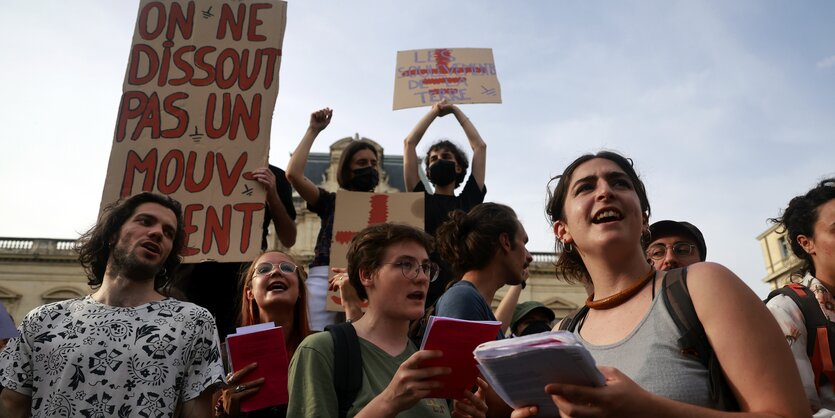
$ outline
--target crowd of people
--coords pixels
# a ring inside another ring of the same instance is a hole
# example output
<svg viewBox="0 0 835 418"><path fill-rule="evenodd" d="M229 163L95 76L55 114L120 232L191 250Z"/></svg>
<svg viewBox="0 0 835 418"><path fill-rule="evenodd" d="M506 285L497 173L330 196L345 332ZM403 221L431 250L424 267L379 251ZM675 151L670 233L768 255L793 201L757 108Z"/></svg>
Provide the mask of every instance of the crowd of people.
<svg viewBox="0 0 835 418"><path fill-rule="evenodd" d="M267 190L266 226L273 222L284 247L292 247L296 237L290 185L322 220L311 265L302 267L288 252L266 250L248 264L183 266L179 255L185 244L182 208L172 197L144 192L114 203L79 241L79 261L88 274L92 295L37 307L22 320L17 336L0 353L0 417L106 416L265 417L536 417L537 405L511 407L480 377L454 400L427 398L451 368L424 366L425 361L442 357L443 351L418 349L413 334L428 313L460 319L501 321L496 340L553 330L571 331L593 356L607 383L599 388L556 383L542 387L565 417L644 416L695 417L748 416L777 417L832 416L835 412L834 372L830 346L835 348L835 316L835 179L824 180L805 195L794 198L774 221L785 228L793 252L803 262L802 279L774 293L765 304L728 268L706 261L707 245L701 231L690 222L666 220L652 223L649 196L630 159L608 150L580 156L553 179L546 208L557 244L556 277L585 286L589 296L584 306L555 324L555 313L537 301L517 303L532 261L525 229L510 206L485 201L486 145L471 121L457 106L442 102L434 105L404 140L404 177L407 190L425 193L425 229L389 223L368 226L352 238L345 266L331 266L330 253L337 196L305 177L304 170L312 144L334 115L326 108L312 113L308 128L284 171L272 166L259 169L255 177ZM268 377L248 380L257 363L226 373L223 338L235 327L264 323L282 326L287 351L289 403L251 412L241 412L241 402L259 391ZM379 152L369 141L355 140L345 149L337 166L337 182L344 191L372 192L379 183ZM429 147L424 160L432 192L421 182L416 147L434 119L453 114L460 124L472 149L472 164L456 144L444 139ZM339 290L347 313L342 317L324 308L327 289ZM219 305L235 306L237 321L215 325ZM510 287L496 311L490 306L498 289ZM194 288L211 285L210 293Z"/></svg>

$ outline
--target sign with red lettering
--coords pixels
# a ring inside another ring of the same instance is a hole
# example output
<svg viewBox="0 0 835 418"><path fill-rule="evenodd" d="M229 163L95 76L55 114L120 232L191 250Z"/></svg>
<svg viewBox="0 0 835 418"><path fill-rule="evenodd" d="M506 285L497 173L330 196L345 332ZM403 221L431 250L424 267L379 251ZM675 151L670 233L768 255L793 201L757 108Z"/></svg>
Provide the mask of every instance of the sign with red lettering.
<svg viewBox="0 0 835 418"><path fill-rule="evenodd" d="M353 237L360 231L368 226L381 223L392 222L405 224L424 230L424 193L394 193L390 194L380 193L353 192L341 189L337 191L330 257L330 266L347 268L347 251ZM341 301L338 292L328 292L326 308L333 311L342 311ZM329 280L333 275L332 270L329 274Z"/></svg>
<svg viewBox="0 0 835 418"><path fill-rule="evenodd" d="M260 250L266 194L264 188L250 175L253 170L267 165L272 115L278 91L279 71L286 18L286 2L274 0L240 2L231 0L167 1L141 0L120 103L101 207L122 198L146 191L170 195L183 204L187 243L183 255L187 263L210 259L221 261L243 261L252 259Z"/></svg>
<svg viewBox="0 0 835 418"><path fill-rule="evenodd" d="M472 48L449 48L445 49L431 49L398 51L396 68L393 110L431 105L444 99L451 103L501 103L501 91L496 72L492 49Z"/></svg>

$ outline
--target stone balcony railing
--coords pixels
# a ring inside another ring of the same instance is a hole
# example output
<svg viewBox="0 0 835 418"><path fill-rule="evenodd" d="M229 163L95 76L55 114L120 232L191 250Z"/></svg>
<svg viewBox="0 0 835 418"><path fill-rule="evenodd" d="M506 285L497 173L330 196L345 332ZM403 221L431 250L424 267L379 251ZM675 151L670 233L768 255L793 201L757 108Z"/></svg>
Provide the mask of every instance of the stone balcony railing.
<svg viewBox="0 0 835 418"><path fill-rule="evenodd" d="M63 262L73 262L77 261L77 255L74 250L76 240L41 238L30 238L0 237L0 259L7 260L33 260Z"/></svg>
<svg viewBox="0 0 835 418"><path fill-rule="evenodd" d="M0 259L59 261L77 261L77 255L74 250L75 240L42 238L30 238L0 237ZM532 252L533 262L538 268L550 268L556 261L556 255L552 252Z"/></svg>

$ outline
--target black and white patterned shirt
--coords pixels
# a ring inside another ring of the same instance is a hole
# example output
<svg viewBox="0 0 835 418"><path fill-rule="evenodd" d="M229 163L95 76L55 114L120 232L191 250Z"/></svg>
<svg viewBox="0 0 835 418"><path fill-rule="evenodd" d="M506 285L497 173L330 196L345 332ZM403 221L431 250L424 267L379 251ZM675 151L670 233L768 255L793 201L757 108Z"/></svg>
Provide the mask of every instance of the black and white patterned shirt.
<svg viewBox="0 0 835 418"><path fill-rule="evenodd" d="M20 325L21 337L12 339L0 355L0 386L32 397L32 417L171 417L179 404L197 397L207 388L223 381L223 372L215 323L208 311L196 305L169 298L129 308L104 305L86 297L43 305L30 312Z"/></svg>

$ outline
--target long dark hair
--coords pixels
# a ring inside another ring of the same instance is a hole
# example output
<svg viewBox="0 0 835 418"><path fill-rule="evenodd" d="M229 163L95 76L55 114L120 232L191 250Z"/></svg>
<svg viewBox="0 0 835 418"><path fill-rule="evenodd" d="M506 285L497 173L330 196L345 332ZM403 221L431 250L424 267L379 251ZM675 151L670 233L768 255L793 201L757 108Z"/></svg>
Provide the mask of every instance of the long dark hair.
<svg viewBox="0 0 835 418"><path fill-rule="evenodd" d="M569 164L561 175L555 176L550 180L549 185L556 180L558 185L551 191L548 187L548 202L546 208L546 213L552 225L558 221L565 221L564 206L571 178L576 169L582 164L596 158L601 158L611 161L617 165L625 172L632 182L639 199L642 210L649 219L651 210L645 187L634 168L632 160L612 151L601 151L595 154L586 154L579 157ZM556 276L570 283L579 282L585 284L590 284L590 279L588 271L578 252L572 250L566 251L564 244L557 239L555 243L555 249L559 256L555 266Z"/></svg>
<svg viewBox="0 0 835 418"><path fill-rule="evenodd" d="M145 203L156 203L171 210L176 216L177 224L176 231L170 254L165 261L163 270L155 277L154 287L158 290L162 289L168 282L171 275L175 272L181 261L180 254L185 244L184 224L181 203L168 196L147 192L143 192L128 198L112 203L103 210L97 223L79 238L75 249L78 254L80 263L88 277L88 285L95 289L101 286L112 250L119 238L119 231L124 224L134 213L137 207Z"/></svg>
<svg viewBox="0 0 835 418"><path fill-rule="evenodd" d="M772 223L780 224L787 234L793 253L803 261L799 271L802 276L808 273L815 277L816 271L811 255L805 251L798 241L798 236L803 235L809 238L814 238L814 226L819 217L819 207L835 198L835 178L821 180L817 186L810 190L804 195L793 197L781 217L769 219Z"/></svg>
<svg viewBox="0 0 835 418"><path fill-rule="evenodd" d="M495 255L501 244L499 238L502 233L507 234L511 241L511 245L515 245L514 239L519 227L517 216L513 209L503 204L489 202L477 205L468 212L457 210L451 213L449 219L436 229L436 236L438 248L441 258L451 265L455 274L459 277L469 271L481 269L486 266Z"/></svg>

